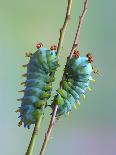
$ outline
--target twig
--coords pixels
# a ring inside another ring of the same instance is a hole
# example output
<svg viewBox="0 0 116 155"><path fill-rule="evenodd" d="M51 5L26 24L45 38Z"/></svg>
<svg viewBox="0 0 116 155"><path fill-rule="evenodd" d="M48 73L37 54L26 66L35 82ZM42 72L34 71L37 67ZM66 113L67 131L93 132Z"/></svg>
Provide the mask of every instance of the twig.
<svg viewBox="0 0 116 155"><path fill-rule="evenodd" d="M35 124L35 125L32 136L30 142L29 146L28 147L27 151L25 155L32 155L35 143L36 143L36 141L38 134L40 126L41 120L42 120L42 116L40 116Z"/></svg>
<svg viewBox="0 0 116 155"><path fill-rule="evenodd" d="M57 53L58 58L59 57L61 52L63 40L64 40L64 36L68 23L69 19L70 21L71 8L72 4L72 0L68 0L68 5L66 14L65 19L63 26L60 30L60 35L58 44Z"/></svg>
<svg viewBox="0 0 116 155"><path fill-rule="evenodd" d="M78 47L78 44L80 31L84 17L87 10L88 0L85 0L84 2L84 6L81 16L79 18L79 23L77 29L77 30L73 44L69 57L69 61L73 53L74 49ZM68 63L68 62L67 61L67 63Z"/></svg>
<svg viewBox="0 0 116 155"><path fill-rule="evenodd" d="M59 106L56 106L53 112L52 117L50 122L49 127L45 135L45 138L43 143L42 146L41 150L39 155L44 155L47 144L52 130L55 118L58 107Z"/></svg>
<svg viewBox="0 0 116 155"><path fill-rule="evenodd" d="M58 43L57 54L58 58L60 55L61 51L64 38L64 36L68 23L68 22L70 19L71 10L72 4L72 0L68 0L68 4L65 18L63 26L60 30L60 35ZM44 142L43 142L41 150L39 155L44 155L47 144L52 130L55 119L56 114L58 107L57 105L56 105L53 111L49 127L45 135Z"/></svg>

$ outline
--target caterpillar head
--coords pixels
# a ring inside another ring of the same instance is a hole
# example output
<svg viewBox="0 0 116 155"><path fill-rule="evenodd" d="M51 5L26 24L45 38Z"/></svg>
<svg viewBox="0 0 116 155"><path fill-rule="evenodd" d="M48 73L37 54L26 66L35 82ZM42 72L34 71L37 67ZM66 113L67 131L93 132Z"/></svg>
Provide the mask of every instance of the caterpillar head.
<svg viewBox="0 0 116 155"><path fill-rule="evenodd" d="M77 68L77 72L81 75L88 75L89 76L92 72L93 71L91 63L93 62L93 57L91 53L89 53L85 56L87 57L79 57L79 59L77 60L79 64L78 64Z"/></svg>
<svg viewBox="0 0 116 155"><path fill-rule="evenodd" d="M37 53L38 57L39 63L41 63L44 67L49 69L50 73L52 71L55 71L58 66L58 59L56 54L57 46L55 45L51 46L50 50L48 50L45 48L44 48L42 43L38 43L36 46L38 50L37 51L38 55Z"/></svg>
<svg viewBox="0 0 116 155"><path fill-rule="evenodd" d="M85 56L80 56L79 51L76 51L76 49L73 53L73 57L71 59L70 64L69 64L71 68L70 71L77 76L91 75L89 74L91 74L93 70L92 69L92 65L91 64L93 61L93 57L91 53L89 53Z"/></svg>

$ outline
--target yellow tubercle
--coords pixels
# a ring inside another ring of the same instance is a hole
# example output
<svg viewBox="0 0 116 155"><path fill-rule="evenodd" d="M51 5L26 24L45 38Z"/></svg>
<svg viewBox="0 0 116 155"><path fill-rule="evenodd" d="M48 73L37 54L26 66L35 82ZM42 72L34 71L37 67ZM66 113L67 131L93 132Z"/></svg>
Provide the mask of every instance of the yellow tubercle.
<svg viewBox="0 0 116 155"><path fill-rule="evenodd" d="M89 87L88 86L88 91L92 91L93 90Z"/></svg>
<svg viewBox="0 0 116 155"><path fill-rule="evenodd" d="M76 105L75 104L74 106L73 106L76 111L77 109Z"/></svg>
<svg viewBox="0 0 116 155"><path fill-rule="evenodd" d="M83 98L85 101L86 97L83 93Z"/></svg>
<svg viewBox="0 0 116 155"><path fill-rule="evenodd" d="M68 117L70 114L69 110L67 113Z"/></svg>
<svg viewBox="0 0 116 155"><path fill-rule="evenodd" d="M95 83L97 81L94 79L92 79L92 82Z"/></svg>
<svg viewBox="0 0 116 155"><path fill-rule="evenodd" d="M79 100L77 104L78 104L79 107L80 105L80 101Z"/></svg>

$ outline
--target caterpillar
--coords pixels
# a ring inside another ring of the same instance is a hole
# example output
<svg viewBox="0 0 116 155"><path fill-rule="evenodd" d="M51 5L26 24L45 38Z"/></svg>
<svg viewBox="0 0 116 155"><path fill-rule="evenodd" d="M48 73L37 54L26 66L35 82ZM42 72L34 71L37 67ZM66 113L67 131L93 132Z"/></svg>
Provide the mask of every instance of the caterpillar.
<svg viewBox="0 0 116 155"><path fill-rule="evenodd" d="M21 105L17 111L15 111L20 113L20 116L17 118L20 118L20 120L18 124L18 126L21 126L23 122L24 123L24 127L29 129L31 124L35 124L36 121L40 114L41 115L43 113L43 109L47 106L47 101L50 97L52 89L52 83L54 80L54 74L56 70L59 65L58 60L56 53L57 46L56 48L55 44L54 46L51 46L50 50L48 50L45 48L44 48L42 43L39 43L35 46L37 47L37 51L36 52L32 54L32 53L26 54L27 57L30 57L30 60L28 64L27 65L23 65L23 67L27 67L27 73L22 75L22 76L26 77L26 81L20 84L24 84L26 86L24 90L18 91L20 92L24 92L24 94L23 98L17 100L20 101L21 101Z"/></svg>
<svg viewBox="0 0 116 155"><path fill-rule="evenodd" d="M89 53L85 56L80 56L79 51L75 50L74 51L69 63L65 66L65 78L62 82L62 87L58 89L57 88L57 93L55 96L53 101L51 105L52 109L53 109L55 105L58 105L58 109L56 114L56 118L58 118L62 115L69 115L72 110L72 106L74 109L78 109L77 108L76 104L80 105L79 98L83 95L84 99L85 98L85 94L87 90L87 89L91 91L91 89L89 86L90 81L96 82L95 81L91 76L94 71L92 66L91 64L93 61L93 57L91 53Z"/></svg>

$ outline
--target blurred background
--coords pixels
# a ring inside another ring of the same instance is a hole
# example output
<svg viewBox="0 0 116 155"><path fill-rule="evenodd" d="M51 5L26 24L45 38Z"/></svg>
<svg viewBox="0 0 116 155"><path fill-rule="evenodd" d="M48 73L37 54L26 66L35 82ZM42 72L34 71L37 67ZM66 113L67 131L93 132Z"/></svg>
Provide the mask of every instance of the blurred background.
<svg viewBox="0 0 116 155"><path fill-rule="evenodd" d="M103 0L96 0L98 1L89 0L88 8L80 34L79 45L79 50L82 55L86 55L87 52L92 52L95 58L94 64L99 71L99 75L94 78L98 81L94 84L91 84L92 92L88 92L86 96L86 100L81 99L81 105L77 111L73 111L70 117L64 117L54 126L50 140L46 151L46 155L114 155L116 151L116 101L115 97L116 89L115 90L116 82L116 41L116 1L114 0L109 1ZM36 50L35 46L37 42L43 42L44 46L48 48L52 45L58 43L59 31L64 21L67 3L67 0L22 0L18 1L14 0L0 0L0 138L0 155L24 155L28 146L29 141L31 137L33 127L32 125L30 130L24 128L23 126L19 128L17 124L18 122L18 115L14 112L20 105L16 99L22 96L16 91L23 89L20 85L20 83L25 80L20 75L26 71L20 65L25 64L29 61L25 56L25 52L33 52ZM83 7L83 0L73 0L73 4L71 14L71 19L67 29L60 59L61 66L57 73L56 82L54 85L56 89L62 76L64 64L65 66L66 59L71 49L80 15ZM52 111L48 108L41 126L41 131L34 151L34 155L39 154L40 147L44 137L45 132L47 129L50 118L49 113Z"/></svg>

